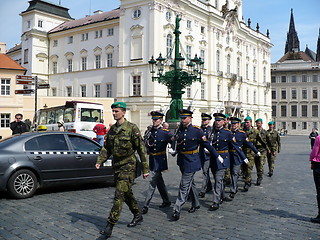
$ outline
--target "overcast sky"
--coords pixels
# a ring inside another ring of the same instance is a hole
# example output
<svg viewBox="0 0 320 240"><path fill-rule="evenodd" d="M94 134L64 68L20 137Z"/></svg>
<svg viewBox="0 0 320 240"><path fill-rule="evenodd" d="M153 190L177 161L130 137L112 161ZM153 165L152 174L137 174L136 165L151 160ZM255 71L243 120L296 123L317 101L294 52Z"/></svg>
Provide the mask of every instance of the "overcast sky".
<svg viewBox="0 0 320 240"><path fill-rule="evenodd" d="M320 6L320 0L243 0L243 14L245 21L249 18L251 19L251 26L255 27L258 21L260 28L260 32L265 33L268 28L270 32L271 43L274 45L271 51L271 61L275 62L281 58L284 53L286 35L289 28L290 13L290 9L293 8L295 23L296 28L300 42L300 49L305 50L306 45L316 53L316 45L319 34L320 22L320 16L319 12ZM5 42L8 49L20 42L21 28L21 16L18 14L27 9L29 5L27 0L0 0L0 42ZM61 5L70 9L69 13L74 18L81 18L90 13L96 10L108 11L117 8L120 4L120 0L50 0L57 5L61 1Z"/></svg>

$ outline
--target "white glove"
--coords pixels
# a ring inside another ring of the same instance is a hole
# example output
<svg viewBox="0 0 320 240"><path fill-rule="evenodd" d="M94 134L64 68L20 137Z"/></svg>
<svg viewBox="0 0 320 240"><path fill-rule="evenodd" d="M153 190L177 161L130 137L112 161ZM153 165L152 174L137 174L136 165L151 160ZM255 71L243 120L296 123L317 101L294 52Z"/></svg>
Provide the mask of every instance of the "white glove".
<svg viewBox="0 0 320 240"><path fill-rule="evenodd" d="M261 153L259 152L256 154L259 156L261 156Z"/></svg>
<svg viewBox="0 0 320 240"><path fill-rule="evenodd" d="M210 153L205 147L204 150L207 155L208 154Z"/></svg>
<svg viewBox="0 0 320 240"><path fill-rule="evenodd" d="M247 165L249 162L250 161L246 158L245 157L244 161Z"/></svg>
<svg viewBox="0 0 320 240"><path fill-rule="evenodd" d="M175 155L176 153L172 148L168 148L168 153L172 155Z"/></svg>
<svg viewBox="0 0 320 240"><path fill-rule="evenodd" d="M218 159L223 165L224 160L219 154Z"/></svg>

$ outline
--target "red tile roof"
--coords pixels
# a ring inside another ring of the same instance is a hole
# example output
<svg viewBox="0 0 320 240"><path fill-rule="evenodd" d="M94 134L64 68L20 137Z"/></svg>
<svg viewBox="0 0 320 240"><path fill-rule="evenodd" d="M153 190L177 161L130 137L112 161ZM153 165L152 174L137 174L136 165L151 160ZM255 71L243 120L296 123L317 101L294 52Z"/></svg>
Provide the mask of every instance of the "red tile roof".
<svg viewBox="0 0 320 240"><path fill-rule="evenodd" d="M15 62L15 61L5 54L0 54L0 69L5 69L16 70L20 70L27 71L27 69L23 67L19 64Z"/></svg>
<svg viewBox="0 0 320 240"><path fill-rule="evenodd" d="M118 18L120 17L120 9L116 9L111 11L95 14L94 15L79 19L68 21L63 23L49 31L49 33L53 33L70 29L82 26L99 22L106 21Z"/></svg>
<svg viewBox="0 0 320 240"><path fill-rule="evenodd" d="M278 60L278 62L283 62L287 60L301 60L306 61L310 62L309 61L313 62L314 60L308 55L304 52L302 51L298 51L300 52L287 52L283 57Z"/></svg>

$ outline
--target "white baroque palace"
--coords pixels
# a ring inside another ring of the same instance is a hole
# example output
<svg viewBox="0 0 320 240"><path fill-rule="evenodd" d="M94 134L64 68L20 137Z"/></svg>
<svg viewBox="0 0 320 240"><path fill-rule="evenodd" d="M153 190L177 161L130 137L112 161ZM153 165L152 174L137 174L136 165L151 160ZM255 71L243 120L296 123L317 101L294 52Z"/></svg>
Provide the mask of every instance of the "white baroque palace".
<svg viewBox="0 0 320 240"><path fill-rule="evenodd" d="M78 19L72 19L64 7L40 0L32 0L28 9L21 13L23 24L21 45L11 49L7 54L29 70L26 74L33 74L49 80L51 88L44 93L50 96L99 97L112 97L119 101L126 101L130 111L130 119L143 129L151 122L147 113L153 110L167 110L171 99L165 86L151 80L148 63L152 55L156 58L160 53L168 59L173 55L175 18L179 14L182 18L180 24L182 53L186 59L185 63L196 54L205 60L205 67L201 82L197 82L186 88L183 97L185 108L193 98L195 124L199 123L201 111L209 113L220 111L232 115L243 117L249 115L254 119L261 118L266 122L271 119L270 62L270 50L272 46L269 36L260 32L258 26L252 27L249 19L246 24L242 15L242 0L236 0L131 0L121 0L120 8L108 12L96 11L93 15Z"/></svg>

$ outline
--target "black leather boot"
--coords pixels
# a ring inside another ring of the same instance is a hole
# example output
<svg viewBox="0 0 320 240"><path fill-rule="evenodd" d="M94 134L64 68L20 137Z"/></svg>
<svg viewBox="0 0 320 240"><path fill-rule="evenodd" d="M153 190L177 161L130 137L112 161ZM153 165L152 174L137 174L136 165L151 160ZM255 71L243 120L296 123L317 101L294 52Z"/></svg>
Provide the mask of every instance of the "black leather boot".
<svg viewBox="0 0 320 240"><path fill-rule="evenodd" d="M100 231L100 234L105 235L106 239L110 237L111 236L114 225L115 224L112 224L108 222L106 226L103 230Z"/></svg>
<svg viewBox="0 0 320 240"><path fill-rule="evenodd" d="M143 221L143 218L141 214L137 215L135 215L132 221L130 221L132 222L128 224L127 227L135 227L135 226Z"/></svg>

